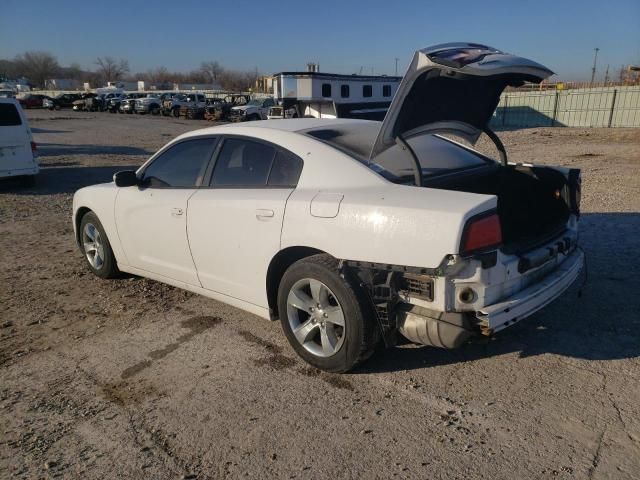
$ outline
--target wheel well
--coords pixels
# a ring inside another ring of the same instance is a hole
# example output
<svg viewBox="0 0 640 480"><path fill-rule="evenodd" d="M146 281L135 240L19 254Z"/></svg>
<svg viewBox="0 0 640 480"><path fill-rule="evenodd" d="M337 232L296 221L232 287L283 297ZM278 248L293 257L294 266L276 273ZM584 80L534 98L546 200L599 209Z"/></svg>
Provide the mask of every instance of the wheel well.
<svg viewBox="0 0 640 480"><path fill-rule="evenodd" d="M79 247L81 246L80 235L80 226L83 216L92 210L86 207L80 207L77 211L74 219L76 230L75 228L76 236L76 242Z"/></svg>
<svg viewBox="0 0 640 480"><path fill-rule="evenodd" d="M287 248L278 252L271 261L267 271L266 284L268 303L271 319L278 320L278 308L277 301L280 282L286 270L294 263L304 258L326 252L310 247L296 246Z"/></svg>

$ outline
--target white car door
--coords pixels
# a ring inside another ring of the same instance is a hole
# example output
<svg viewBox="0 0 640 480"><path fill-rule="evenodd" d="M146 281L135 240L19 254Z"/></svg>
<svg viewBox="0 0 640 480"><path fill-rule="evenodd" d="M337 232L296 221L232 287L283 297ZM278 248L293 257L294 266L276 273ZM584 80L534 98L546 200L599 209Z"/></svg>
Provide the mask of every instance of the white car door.
<svg viewBox="0 0 640 480"><path fill-rule="evenodd" d="M118 234L129 264L139 269L192 285L200 286L186 236L187 206L188 200L196 191L201 182L215 146L216 139L211 137L201 137L184 140L171 146L159 154L139 173L141 186L136 186L121 188L116 198L115 213Z"/></svg>
<svg viewBox="0 0 640 480"><path fill-rule="evenodd" d="M280 238L286 202L295 187L302 168L302 160L291 153L268 144L240 137L224 138L218 152L208 188L202 188L189 199L188 205L187 228L191 250L201 284L205 288L264 307L268 306L266 294L266 274L270 261L280 249Z"/></svg>

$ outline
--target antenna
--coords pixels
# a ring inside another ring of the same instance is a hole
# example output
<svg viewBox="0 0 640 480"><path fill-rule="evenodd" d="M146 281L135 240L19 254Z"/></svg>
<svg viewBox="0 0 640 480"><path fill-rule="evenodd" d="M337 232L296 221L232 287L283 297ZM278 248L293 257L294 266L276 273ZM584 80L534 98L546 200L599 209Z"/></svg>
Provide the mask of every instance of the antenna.
<svg viewBox="0 0 640 480"><path fill-rule="evenodd" d="M398 63L399 59L397 56L395 59L395 76L398 76Z"/></svg>

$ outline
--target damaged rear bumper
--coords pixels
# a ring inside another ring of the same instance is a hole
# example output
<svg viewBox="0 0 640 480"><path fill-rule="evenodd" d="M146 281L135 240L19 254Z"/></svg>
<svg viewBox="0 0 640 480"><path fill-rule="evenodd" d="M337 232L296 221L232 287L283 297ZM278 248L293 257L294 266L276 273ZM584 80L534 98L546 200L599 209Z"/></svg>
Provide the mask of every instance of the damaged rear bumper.
<svg viewBox="0 0 640 480"><path fill-rule="evenodd" d="M584 255L581 250L576 249L554 270L542 279L529 287L500 302L481 308L476 314L482 332L487 335L497 332L529 316L547 305L558 297L571 286L578 276L584 264Z"/></svg>

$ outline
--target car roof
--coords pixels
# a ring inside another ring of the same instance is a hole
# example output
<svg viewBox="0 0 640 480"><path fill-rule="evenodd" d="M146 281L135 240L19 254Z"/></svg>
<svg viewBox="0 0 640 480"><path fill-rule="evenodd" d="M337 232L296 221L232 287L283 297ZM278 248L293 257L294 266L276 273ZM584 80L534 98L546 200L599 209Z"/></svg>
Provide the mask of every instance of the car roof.
<svg viewBox="0 0 640 480"><path fill-rule="evenodd" d="M379 124L380 122L356 119L335 119L299 118L297 119L279 119L260 121L236 123L221 125L192 131L180 136L183 138L200 135L213 134L226 130L232 130L236 128L252 128L269 129L288 132L300 132L306 130L317 128L326 128L332 126L361 125L368 124Z"/></svg>

